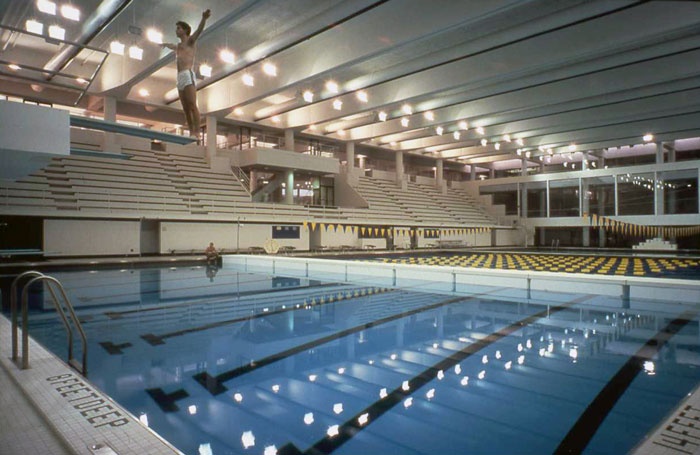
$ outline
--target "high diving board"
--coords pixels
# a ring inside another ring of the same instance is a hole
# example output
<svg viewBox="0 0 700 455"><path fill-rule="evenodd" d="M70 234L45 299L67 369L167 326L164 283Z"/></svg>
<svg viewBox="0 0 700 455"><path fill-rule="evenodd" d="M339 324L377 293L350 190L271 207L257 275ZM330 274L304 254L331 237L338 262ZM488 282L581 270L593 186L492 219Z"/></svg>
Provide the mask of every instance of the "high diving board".
<svg viewBox="0 0 700 455"><path fill-rule="evenodd" d="M76 127L80 127L88 129L98 130L123 134L166 142L174 143L183 145L195 142L197 138L178 135L131 126L113 122L92 118L70 115L70 125Z"/></svg>

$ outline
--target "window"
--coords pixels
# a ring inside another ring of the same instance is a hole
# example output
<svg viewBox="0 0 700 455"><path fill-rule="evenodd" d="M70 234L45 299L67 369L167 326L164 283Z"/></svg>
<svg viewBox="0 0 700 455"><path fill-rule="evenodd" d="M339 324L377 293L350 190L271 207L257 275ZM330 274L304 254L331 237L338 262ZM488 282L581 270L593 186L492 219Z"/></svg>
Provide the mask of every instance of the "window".
<svg viewBox="0 0 700 455"><path fill-rule="evenodd" d="M277 225L272 227L272 239L300 239L300 227L295 225L291 226L287 225Z"/></svg>

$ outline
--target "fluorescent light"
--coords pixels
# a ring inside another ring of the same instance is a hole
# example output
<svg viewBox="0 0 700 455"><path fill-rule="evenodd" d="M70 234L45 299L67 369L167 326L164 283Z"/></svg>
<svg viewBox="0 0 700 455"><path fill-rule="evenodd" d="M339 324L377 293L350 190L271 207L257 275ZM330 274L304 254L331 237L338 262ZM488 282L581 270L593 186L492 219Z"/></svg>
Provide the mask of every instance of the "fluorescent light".
<svg viewBox="0 0 700 455"><path fill-rule="evenodd" d="M142 60L143 56L143 49L137 46L137 45L133 45L129 47L129 57L130 57L137 60Z"/></svg>
<svg viewBox="0 0 700 455"><path fill-rule="evenodd" d="M308 90L303 92L303 96L302 94L304 100L309 103L313 102L314 94L310 91Z"/></svg>
<svg viewBox="0 0 700 455"><path fill-rule="evenodd" d="M61 13L63 17L70 20L77 21L76 22L80 20L80 10L70 5L62 5L61 8Z"/></svg>
<svg viewBox="0 0 700 455"><path fill-rule="evenodd" d="M226 63L227 63L231 64L235 62L235 57L234 53L227 49L222 49L219 54L220 59Z"/></svg>
<svg viewBox="0 0 700 455"><path fill-rule="evenodd" d="M339 89L337 83L331 80L332 81L327 81L325 86L327 90L333 93L338 93Z"/></svg>
<svg viewBox="0 0 700 455"><path fill-rule="evenodd" d="M88 81L83 78L79 77L75 79L77 80L76 81L81 84L83 84L83 85L88 83Z"/></svg>
<svg viewBox="0 0 700 455"><path fill-rule="evenodd" d="M342 108L342 104L343 104L341 100L337 99L333 101L333 108L336 110L341 110Z"/></svg>
<svg viewBox="0 0 700 455"><path fill-rule="evenodd" d="M42 34L43 32L43 23L33 20L27 20L26 23L26 30L29 32L37 34Z"/></svg>
<svg viewBox="0 0 700 455"><path fill-rule="evenodd" d="M12 70L16 71L21 69L22 68L18 65L14 64L9 64L8 67Z"/></svg>
<svg viewBox="0 0 700 455"><path fill-rule="evenodd" d="M202 76L207 77L211 77L212 73L212 67L206 64L207 63L202 63L199 68L199 72Z"/></svg>
<svg viewBox="0 0 700 455"><path fill-rule="evenodd" d="M48 0L37 0L37 7L39 11L48 14L52 15L56 15L57 9L56 3L52 2Z"/></svg>
<svg viewBox="0 0 700 455"><path fill-rule="evenodd" d="M147 30L146 35L148 40L154 43L158 44L162 44L163 42L163 34L159 31L155 29L152 28Z"/></svg>
<svg viewBox="0 0 700 455"><path fill-rule="evenodd" d="M122 43L116 40L115 40L110 43L110 52L116 54L120 55L124 55L125 45Z"/></svg>
<svg viewBox="0 0 700 455"><path fill-rule="evenodd" d="M388 116L386 112L382 111L381 110L378 114L378 116L379 120L383 122L386 121Z"/></svg>
<svg viewBox="0 0 700 455"><path fill-rule="evenodd" d="M252 75L248 74L244 74L242 77L242 82L243 80L244 85L251 86L251 87L254 86L254 79Z"/></svg>
<svg viewBox="0 0 700 455"><path fill-rule="evenodd" d="M56 39L60 40L64 40L65 38L65 29L57 25L53 25L49 27L48 32L50 37Z"/></svg>
<svg viewBox="0 0 700 455"><path fill-rule="evenodd" d="M651 142L654 138L654 136L650 133L648 133L643 136L643 140L646 142Z"/></svg>
<svg viewBox="0 0 700 455"><path fill-rule="evenodd" d="M268 62L263 65L263 72L268 75L271 76L276 76L277 74L277 67L273 64Z"/></svg>

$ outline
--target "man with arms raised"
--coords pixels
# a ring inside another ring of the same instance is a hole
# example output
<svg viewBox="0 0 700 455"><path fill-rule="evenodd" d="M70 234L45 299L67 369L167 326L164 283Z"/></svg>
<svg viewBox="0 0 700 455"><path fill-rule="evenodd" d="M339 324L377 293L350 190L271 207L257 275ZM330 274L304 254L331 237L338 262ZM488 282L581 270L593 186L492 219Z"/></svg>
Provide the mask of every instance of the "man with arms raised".
<svg viewBox="0 0 700 455"><path fill-rule="evenodd" d="M190 135L196 137L199 144L200 122L200 115L197 104L196 93L196 78L193 69L196 47L196 42L204 27L206 20L210 17L211 13L209 9L202 13L202 18L197 29L191 34L191 27L185 22L179 20L176 24L176 35L180 39L180 43L175 44L171 43L163 43L162 46L176 51L177 71L177 86L179 95L186 119L187 124L190 131Z"/></svg>

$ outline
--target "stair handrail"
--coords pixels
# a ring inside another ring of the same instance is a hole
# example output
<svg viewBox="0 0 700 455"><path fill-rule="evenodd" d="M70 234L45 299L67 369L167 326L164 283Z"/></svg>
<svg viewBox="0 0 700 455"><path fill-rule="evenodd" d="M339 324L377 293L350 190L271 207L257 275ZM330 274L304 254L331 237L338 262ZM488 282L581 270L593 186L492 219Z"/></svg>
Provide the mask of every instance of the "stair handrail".
<svg viewBox="0 0 700 455"><path fill-rule="evenodd" d="M243 169L236 165L232 164L231 167L234 176L248 194L248 195L252 197L252 194L250 188L250 179Z"/></svg>
<svg viewBox="0 0 700 455"><path fill-rule="evenodd" d="M48 288L53 298L54 305L65 326L68 333L69 349L68 364L79 371L83 376L87 376L87 338L80 322L77 317L71 304L60 281L53 277L42 274L31 279L24 287L22 291L22 300L21 304L22 320L22 369L29 369L28 318L28 291L31 285L40 281L47 281L56 285L61 293L66 307L81 338L82 348L82 368L78 369L73 356L72 330L61 305L51 284Z"/></svg>

